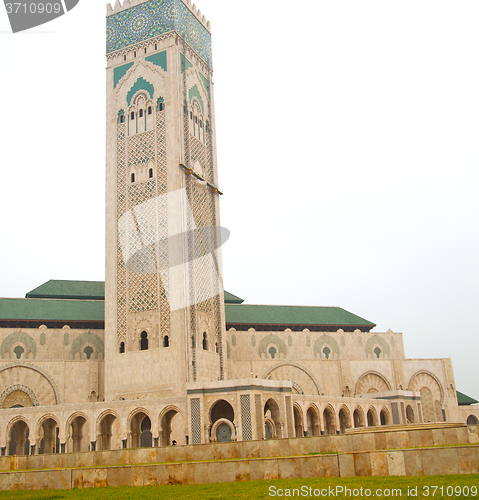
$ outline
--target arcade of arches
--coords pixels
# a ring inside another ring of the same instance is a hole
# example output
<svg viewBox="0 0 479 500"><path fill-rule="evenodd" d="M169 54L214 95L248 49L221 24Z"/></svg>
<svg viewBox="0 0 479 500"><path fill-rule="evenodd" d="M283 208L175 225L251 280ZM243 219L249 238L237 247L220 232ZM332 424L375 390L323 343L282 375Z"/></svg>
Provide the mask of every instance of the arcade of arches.
<svg viewBox="0 0 479 500"><path fill-rule="evenodd" d="M87 412L74 412L64 421L53 413L42 416L36 421L28 414L37 408L23 408L22 415L12 418L7 427L5 446L0 447L2 455L15 455L59 453L112 450L126 448L169 446L175 441L179 444L191 443L188 436L184 436L185 410L174 406L167 406L157 415L149 408L137 408L123 415L113 410L105 410L94 418ZM342 433L351 428L391 424L391 410L387 405L369 400L359 404L351 399L339 406L325 402L319 404L297 400L293 402L290 417L283 411L288 405L283 398L265 396L261 398L261 422L252 422L257 432L250 437L254 439L279 439L289 437L316 436ZM216 398L209 405L207 434L202 442L214 442L235 441L245 437L245 408L235 408L234 398ZM409 421L414 410L408 405L407 413Z"/></svg>
<svg viewBox="0 0 479 500"><path fill-rule="evenodd" d="M5 396L2 402L2 416L5 423L3 437L0 432L0 450L2 455L82 452L144 447L150 447L244 440L326 435L345 433L347 429L400 424L444 421L444 390L430 374L421 373L411 379L410 388L414 390L406 400L395 402L386 398L381 399L384 389L390 386L388 381L378 374L370 373L358 379L353 397L329 398L319 395L306 396L299 391L297 382L251 379L261 389L258 393L245 392L238 394L242 387L232 388L229 381L216 382L198 396L178 398L179 405L165 404L160 411L154 401L143 407L135 407L133 402L124 402L120 405L112 406L105 403L95 403L87 408L73 410L67 416L63 410L57 415L55 406L50 406L47 414L39 414L42 408L34 403L36 397L33 391L16 389ZM467 417L469 423L476 423L478 415L472 414ZM311 380L312 387L319 387L319 382ZM302 377L302 385L307 386L306 378ZM305 376L310 376L307 371L300 371Z"/></svg>

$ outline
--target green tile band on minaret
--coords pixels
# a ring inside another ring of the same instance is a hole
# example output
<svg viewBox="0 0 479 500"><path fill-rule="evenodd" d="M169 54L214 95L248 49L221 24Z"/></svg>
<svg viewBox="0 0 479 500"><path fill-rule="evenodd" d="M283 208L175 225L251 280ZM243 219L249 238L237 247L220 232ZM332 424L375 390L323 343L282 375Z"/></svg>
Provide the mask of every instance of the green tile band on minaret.
<svg viewBox="0 0 479 500"><path fill-rule="evenodd" d="M154 94L154 86L149 82L143 78L139 77L129 91L127 95L127 99L128 105L131 105L131 101L134 95L140 90L144 90L148 92L151 99Z"/></svg>
<svg viewBox="0 0 479 500"><path fill-rule="evenodd" d="M115 68L114 69L114 87L115 89L118 83L121 79L133 65L135 63L131 62Z"/></svg>
<svg viewBox="0 0 479 500"><path fill-rule="evenodd" d="M106 35L106 53L108 54L155 37L175 30L195 52L212 68L211 34L208 30L185 4L182 0L148 0L139 4L112 14L107 17Z"/></svg>

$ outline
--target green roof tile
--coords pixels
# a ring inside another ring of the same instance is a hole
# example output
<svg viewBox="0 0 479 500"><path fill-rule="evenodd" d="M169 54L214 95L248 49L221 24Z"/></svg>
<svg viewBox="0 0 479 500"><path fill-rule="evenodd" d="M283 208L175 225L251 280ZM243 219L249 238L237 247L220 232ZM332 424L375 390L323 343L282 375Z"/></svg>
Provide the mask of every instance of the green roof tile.
<svg viewBox="0 0 479 500"><path fill-rule="evenodd" d="M0 299L0 320L49 321L72 321L95 322L104 321L104 282L51 280L27 293L25 299ZM331 326L336 328L347 327L371 330L376 325L339 307L283 306L257 305L244 305L243 299L224 291L225 303L226 323L233 325L275 325L287 327Z"/></svg>
<svg viewBox="0 0 479 500"><path fill-rule="evenodd" d="M102 281L79 281L57 280L50 280L26 294L26 298L76 299L93 300L104 300L105 296L105 283Z"/></svg>
<svg viewBox="0 0 479 500"><path fill-rule="evenodd" d="M226 304L226 322L232 324L265 324L276 325L276 324L287 325L321 325L367 326L371 328L377 325L338 307L287 306L247 305Z"/></svg>
<svg viewBox="0 0 479 500"><path fill-rule="evenodd" d="M104 301L100 300L96 301L92 300L70 300L48 299L20 299L2 298L0 301L0 320L65 321L82 321L91 322L104 321Z"/></svg>
<svg viewBox="0 0 479 500"><path fill-rule="evenodd" d="M225 304L241 304L245 301L244 300L226 291L224 291L224 298Z"/></svg>
<svg viewBox="0 0 479 500"><path fill-rule="evenodd" d="M478 403L478 401L456 390L458 403L460 405L469 405L473 404Z"/></svg>

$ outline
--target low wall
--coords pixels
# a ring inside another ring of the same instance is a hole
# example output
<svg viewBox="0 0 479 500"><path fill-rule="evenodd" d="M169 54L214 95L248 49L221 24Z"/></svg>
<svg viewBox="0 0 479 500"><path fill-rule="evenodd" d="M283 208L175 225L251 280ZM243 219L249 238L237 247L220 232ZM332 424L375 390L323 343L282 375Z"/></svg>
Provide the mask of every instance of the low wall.
<svg viewBox="0 0 479 500"><path fill-rule="evenodd" d="M322 436L302 438L153 448L127 449L112 451L12 457L0 457L0 490L19 489L61 489L67 487L83 488L130 485L161 485L169 483L200 483L289 478L369 476L389 476L479 473L479 426L467 426L463 424L419 424L417 425L383 427L349 430L343 435Z"/></svg>
<svg viewBox="0 0 479 500"><path fill-rule="evenodd" d="M0 470L24 470L58 468L95 467L119 465L193 461L203 461L224 459L261 458L327 453L385 450L479 443L478 426L467 426L463 424L420 424L409 426L396 426L356 429L341 435L321 436L274 440L250 441L169 447L130 449L62 454L9 457L0 457Z"/></svg>
<svg viewBox="0 0 479 500"><path fill-rule="evenodd" d="M472 445L405 450L356 452L296 457L245 459L216 462L189 462L178 464L152 464L39 471L0 472L0 490L51 489L134 486L176 484L193 484L275 479L325 477L433 475L442 474L479 474L479 445Z"/></svg>

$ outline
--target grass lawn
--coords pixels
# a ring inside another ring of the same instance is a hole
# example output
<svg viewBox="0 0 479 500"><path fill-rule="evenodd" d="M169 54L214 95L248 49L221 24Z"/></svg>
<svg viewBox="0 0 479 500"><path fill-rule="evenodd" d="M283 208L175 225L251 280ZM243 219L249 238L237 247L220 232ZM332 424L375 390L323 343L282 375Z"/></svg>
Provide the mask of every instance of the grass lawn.
<svg viewBox="0 0 479 500"><path fill-rule="evenodd" d="M43 500L56 499L128 500L132 499L151 500L190 500L244 499L249 500L279 498L385 498L471 499L479 498L479 475L457 475L453 476L387 477L328 478L324 479L313 478L196 485L178 485L85 489L68 491L56 490L0 492L0 500L39 499Z"/></svg>

